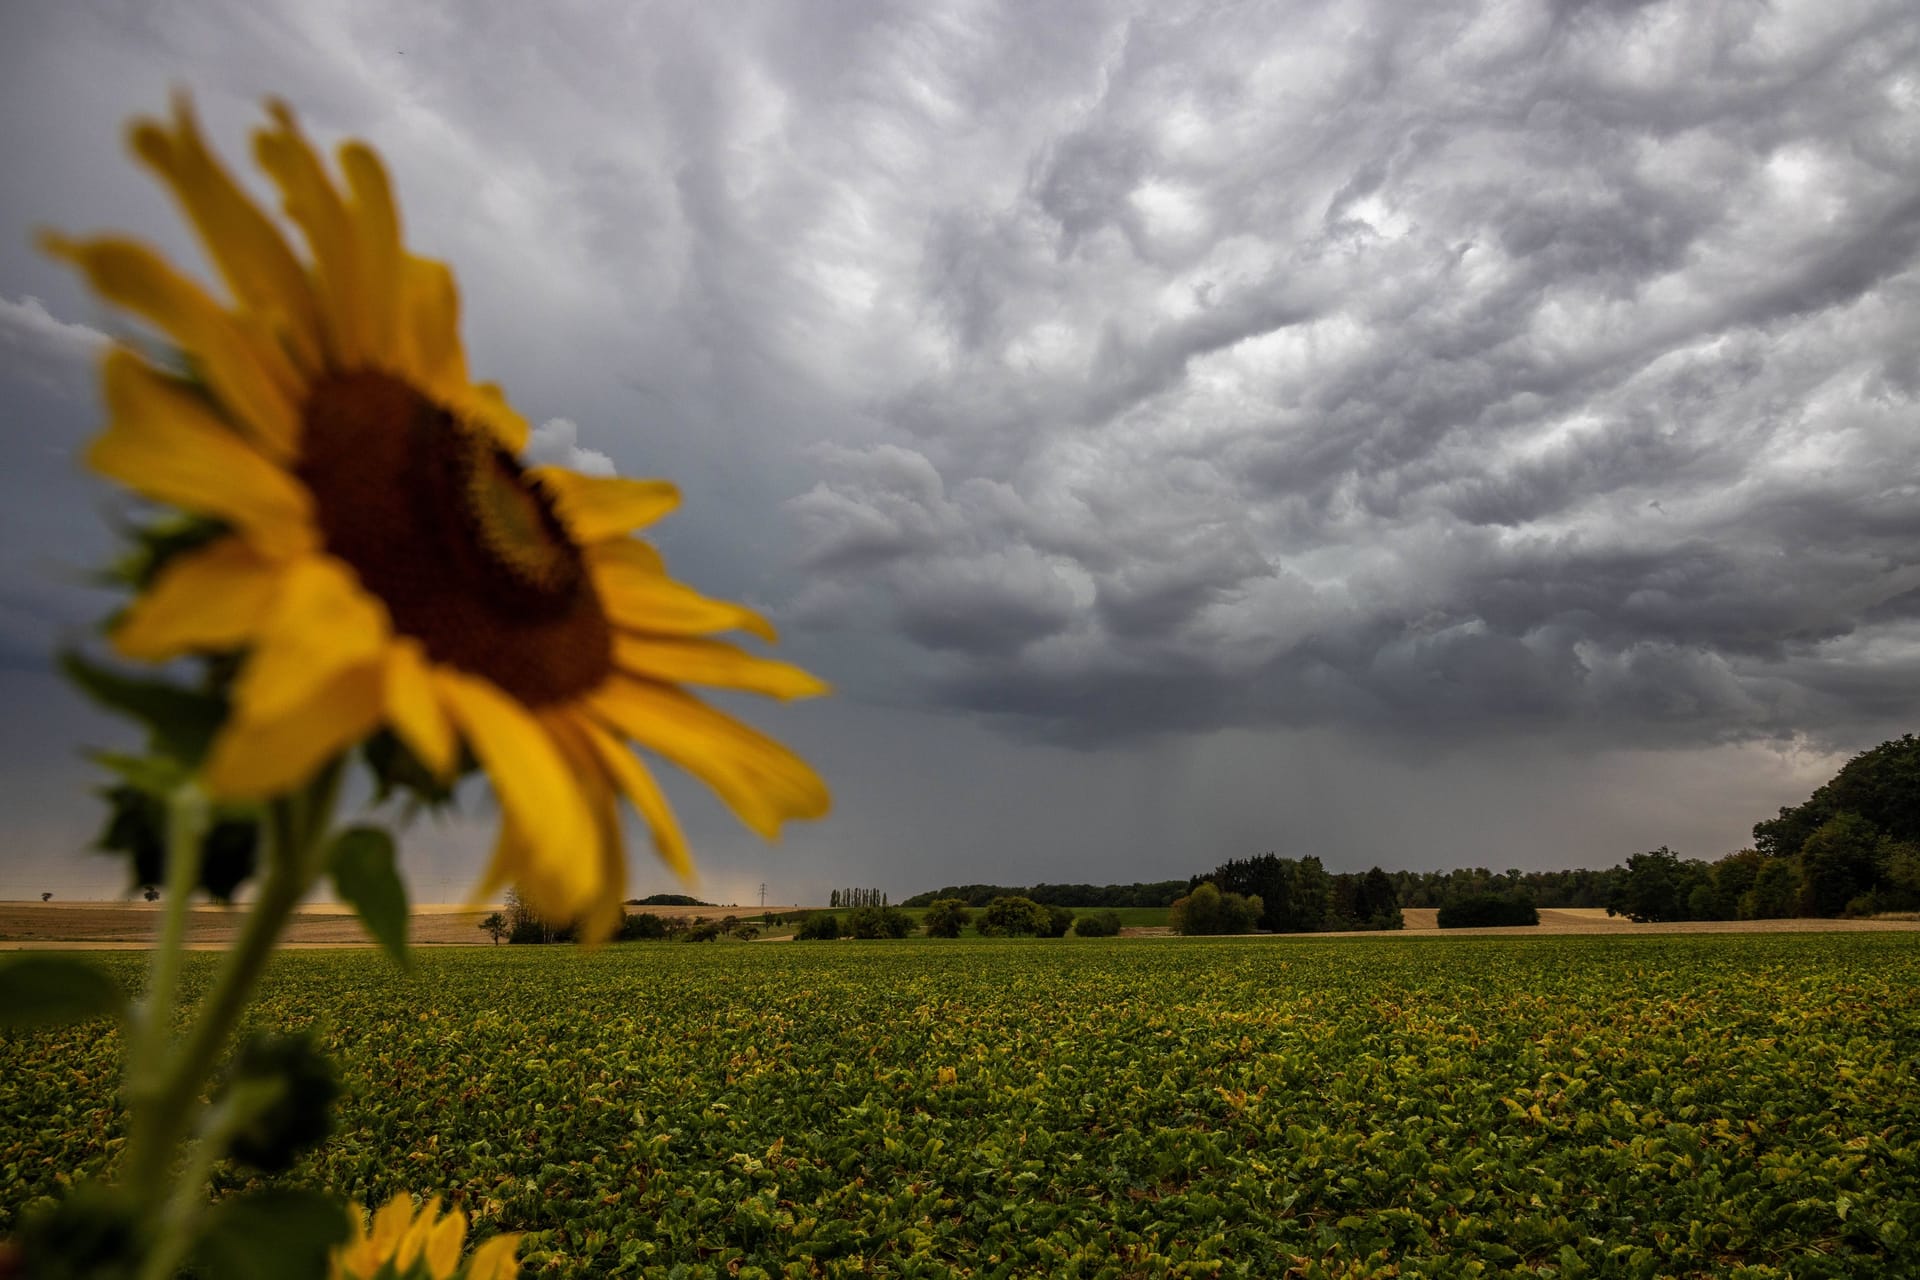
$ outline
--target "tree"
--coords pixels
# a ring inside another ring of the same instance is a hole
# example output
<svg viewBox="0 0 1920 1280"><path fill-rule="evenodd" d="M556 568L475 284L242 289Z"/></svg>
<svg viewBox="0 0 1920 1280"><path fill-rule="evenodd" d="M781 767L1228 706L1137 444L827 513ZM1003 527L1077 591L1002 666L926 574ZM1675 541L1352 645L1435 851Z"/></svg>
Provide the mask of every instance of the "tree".
<svg viewBox="0 0 1920 1280"><path fill-rule="evenodd" d="M1027 936L1043 932L1048 923L1047 909L1025 897L1003 896L992 900L981 915L977 927L982 936Z"/></svg>
<svg viewBox="0 0 1920 1280"><path fill-rule="evenodd" d="M831 913L812 913L802 920L795 934L796 940L834 940L839 938L840 933L838 918Z"/></svg>
<svg viewBox="0 0 1920 1280"><path fill-rule="evenodd" d="M1794 861L1788 858L1772 857L1764 860L1760 866L1752 886L1741 897L1738 904L1738 919L1784 918L1793 914L1799 895L1799 874Z"/></svg>
<svg viewBox="0 0 1920 1280"><path fill-rule="evenodd" d="M1077 917L1072 928L1074 936L1084 938L1101 938L1117 936L1122 928L1122 920L1118 913L1110 908Z"/></svg>
<svg viewBox="0 0 1920 1280"><path fill-rule="evenodd" d="M495 946L499 944L510 932L506 917L502 912L496 911L487 916L479 923L478 928L489 935Z"/></svg>
<svg viewBox="0 0 1920 1280"><path fill-rule="evenodd" d="M1607 906L1609 915L1624 915L1636 922L1692 920L1691 900L1694 887L1711 881L1706 864L1695 860L1683 861L1677 853L1665 846L1654 850L1630 856L1627 861L1626 871Z"/></svg>
<svg viewBox="0 0 1920 1280"><path fill-rule="evenodd" d="M840 905L840 891L836 889L831 892L830 899L830 907L837 909Z"/></svg>
<svg viewBox="0 0 1920 1280"><path fill-rule="evenodd" d="M844 932L855 939L899 939L908 936L913 927L912 919L899 909L874 904L854 908L846 917Z"/></svg>
<svg viewBox="0 0 1920 1280"><path fill-rule="evenodd" d="M1484 927L1537 926L1539 922L1538 910L1531 897L1522 892L1492 893L1471 895L1444 905L1438 910L1437 925L1442 929Z"/></svg>
<svg viewBox="0 0 1920 1280"><path fill-rule="evenodd" d="M44 892L40 895L42 903L46 903L51 901L54 895L50 892Z"/></svg>
<svg viewBox="0 0 1920 1280"><path fill-rule="evenodd" d="M1040 914L1036 919L1040 936L1055 938L1064 937L1073 926L1075 921L1075 914L1071 909L1056 905L1040 905Z"/></svg>
<svg viewBox="0 0 1920 1280"><path fill-rule="evenodd" d="M654 913L641 912L624 915L617 936L620 941L656 940L666 937L670 930L666 919Z"/></svg>
<svg viewBox="0 0 1920 1280"><path fill-rule="evenodd" d="M159 890L153 886L147 886L144 891L144 900L149 903L157 902L161 896Z"/></svg>
<svg viewBox="0 0 1920 1280"><path fill-rule="evenodd" d="M1796 909L1801 916L1836 916L1845 911L1852 900L1870 893L1876 883L1881 834L1871 822L1856 813L1844 810L1825 822L1804 841L1799 852L1800 885Z"/></svg>
<svg viewBox="0 0 1920 1280"><path fill-rule="evenodd" d="M1203 882L1186 897L1176 901L1169 911L1170 924L1176 933L1190 936L1247 933L1262 916L1264 905L1259 896L1221 892L1212 882Z"/></svg>
<svg viewBox="0 0 1920 1280"><path fill-rule="evenodd" d="M957 898L946 898L933 901L927 908L922 922L929 937L956 938L972 921L972 914L963 901Z"/></svg>

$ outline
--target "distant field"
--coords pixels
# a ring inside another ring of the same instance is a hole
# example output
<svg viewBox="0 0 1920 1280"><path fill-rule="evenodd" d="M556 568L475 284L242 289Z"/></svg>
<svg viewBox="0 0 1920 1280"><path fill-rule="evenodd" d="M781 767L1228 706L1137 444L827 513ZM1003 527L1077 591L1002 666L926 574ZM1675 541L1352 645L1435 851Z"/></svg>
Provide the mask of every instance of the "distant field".
<svg viewBox="0 0 1920 1280"><path fill-rule="evenodd" d="M401 1190L449 1193L477 1217L476 1231L527 1230L525 1274L562 1277L971 1276L1901 1276L1920 1272L1920 936L1882 933L1781 935L1371 939L953 942L768 946L739 944L425 950L408 978L370 951L306 951L281 956L268 983L267 1021L317 1029L342 1063L347 1096L334 1138L290 1176L371 1201ZM114 1033L95 1026L0 1039L0 1230L66 1172L98 1171L118 1138ZM114 952L106 961L132 982L142 957ZM195 955L189 977L205 978L215 957Z"/></svg>

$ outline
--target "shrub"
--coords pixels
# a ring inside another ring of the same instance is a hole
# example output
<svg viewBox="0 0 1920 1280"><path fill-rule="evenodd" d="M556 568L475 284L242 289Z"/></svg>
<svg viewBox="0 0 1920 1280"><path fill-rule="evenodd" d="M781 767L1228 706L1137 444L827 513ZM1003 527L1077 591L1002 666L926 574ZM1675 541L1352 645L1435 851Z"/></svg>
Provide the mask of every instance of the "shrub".
<svg viewBox="0 0 1920 1280"><path fill-rule="evenodd" d="M973 921L972 913L960 898L945 898L933 901L927 908L923 923L928 937L956 938Z"/></svg>
<svg viewBox="0 0 1920 1280"><path fill-rule="evenodd" d="M1190 936L1250 933L1266 908L1260 895L1224 894L1211 882L1203 882L1188 895L1176 901L1169 911L1169 921L1175 933Z"/></svg>
<svg viewBox="0 0 1920 1280"><path fill-rule="evenodd" d="M1487 893L1464 897L1443 905L1438 912L1438 926L1442 929L1480 927L1534 926L1539 924L1538 910L1532 898L1524 893L1508 894Z"/></svg>
<svg viewBox="0 0 1920 1280"><path fill-rule="evenodd" d="M1047 909L1027 898L1015 896L1001 896L993 899L984 910L978 923L978 931L984 936L1026 936L1043 932L1048 923Z"/></svg>
<svg viewBox="0 0 1920 1280"><path fill-rule="evenodd" d="M1057 905L1048 904L1041 906L1041 915L1036 918L1039 933L1043 936L1053 938L1064 937L1073 926L1075 921L1075 914L1071 909Z"/></svg>
<svg viewBox="0 0 1920 1280"><path fill-rule="evenodd" d="M1084 938L1113 937L1118 935L1122 926L1121 918L1116 911L1108 909L1081 916L1073 923L1073 936Z"/></svg>
<svg viewBox="0 0 1920 1280"><path fill-rule="evenodd" d="M899 909L889 906L864 906L854 908L846 914L845 932L855 939L899 939L907 937L913 928L913 920Z"/></svg>
<svg viewBox="0 0 1920 1280"><path fill-rule="evenodd" d="M830 913L819 913L810 915L803 919L796 933L796 940L834 940L840 938L840 931L838 917Z"/></svg>
<svg viewBox="0 0 1920 1280"><path fill-rule="evenodd" d="M737 940L750 942L758 938L761 931L759 926L747 922L736 926L732 934Z"/></svg>
<svg viewBox="0 0 1920 1280"><path fill-rule="evenodd" d="M691 925L685 932L683 940L687 942L709 942L715 940L723 933L721 922L700 920Z"/></svg>
<svg viewBox="0 0 1920 1280"><path fill-rule="evenodd" d="M617 933L617 939L621 941L654 940L666 937L668 932L666 921L656 913L642 912L625 915Z"/></svg>

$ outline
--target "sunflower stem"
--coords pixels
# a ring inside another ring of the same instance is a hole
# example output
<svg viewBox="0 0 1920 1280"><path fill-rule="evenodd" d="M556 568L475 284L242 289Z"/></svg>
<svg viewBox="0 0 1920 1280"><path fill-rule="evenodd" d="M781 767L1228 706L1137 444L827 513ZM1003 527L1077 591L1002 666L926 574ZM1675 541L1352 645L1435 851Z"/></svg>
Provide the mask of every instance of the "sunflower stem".
<svg viewBox="0 0 1920 1280"><path fill-rule="evenodd" d="M324 867L327 836L341 772L338 759L322 769L306 788L271 803L268 820L274 837L267 873L232 949L227 952L212 988L196 1010L186 1038L155 1072L154 1086L128 1098L132 1114L125 1176L160 1233L146 1274L164 1275L189 1249L197 1213L169 1212L168 1188L180 1149L205 1107L202 1097L213 1068L249 1002L291 912L310 889ZM226 1133L202 1127L205 1135L193 1150L191 1165L200 1181L224 1152Z"/></svg>

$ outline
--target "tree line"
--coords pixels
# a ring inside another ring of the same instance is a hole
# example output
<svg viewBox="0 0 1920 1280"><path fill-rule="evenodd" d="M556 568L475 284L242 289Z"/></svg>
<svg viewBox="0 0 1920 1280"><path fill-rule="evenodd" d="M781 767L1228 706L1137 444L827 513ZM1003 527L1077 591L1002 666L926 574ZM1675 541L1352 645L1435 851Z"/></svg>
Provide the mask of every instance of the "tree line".
<svg viewBox="0 0 1920 1280"><path fill-rule="evenodd" d="M977 884L950 886L934 891L920 893L903 900L901 906L911 908L926 907L941 899L957 900L969 908L984 908L996 898L1022 898L1041 905L1086 908L1167 907L1189 890L1189 880L1179 879L1155 882L1103 885L1081 884L1038 884L1026 887Z"/></svg>

